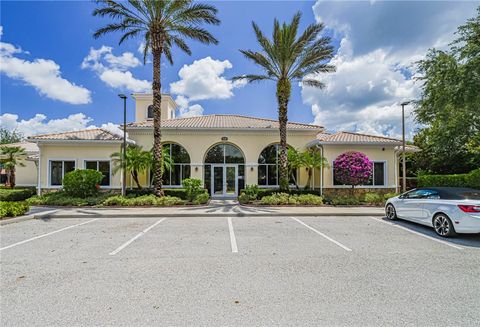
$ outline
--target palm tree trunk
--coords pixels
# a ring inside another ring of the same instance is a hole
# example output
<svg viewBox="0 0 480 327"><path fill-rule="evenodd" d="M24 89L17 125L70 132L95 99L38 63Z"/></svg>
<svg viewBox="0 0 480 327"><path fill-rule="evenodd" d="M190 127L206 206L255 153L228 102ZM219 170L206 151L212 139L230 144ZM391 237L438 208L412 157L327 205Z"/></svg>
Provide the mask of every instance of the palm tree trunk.
<svg viewBox="0 0 480 327"><path fill-rule="evenodd" d="M291 82L287 79L280 79L277 83L277 93L276 91L278 106L279 121L280 143L280 159L279 157L280 165L280 180L279 182L281 191L288 191L288 170L287 147L287 140L288 104L291 92Z"/></svg>
<svg viewBox="0 0 480 327"><path fill-rule="evenodd" d="M15 177L15 168L12 168L10 171L10 187L13 188L14 188L16 184Z"/></svg>
<svg viewBox="0 0 480 327"><path fill-rule="evenodd" d="M132 177L137 186L137 189L142 189L142 187L140 183L139 184L138 176L138 172L135 170L131 172Z"/></svg>
<svg viewBox="0 0 480 327"><path fill-rule="evenodd" d="M154 194L157 196L163 196L164 194L162 188L163 162L163 156L161 138L161 97L162 99L161 90L161 65L162 43L160 36L156 35L156 37L152 32L152 45L153 67L153 79L152 88L154 113L153 111L154 135L153 157L154 161Z"/></svg>

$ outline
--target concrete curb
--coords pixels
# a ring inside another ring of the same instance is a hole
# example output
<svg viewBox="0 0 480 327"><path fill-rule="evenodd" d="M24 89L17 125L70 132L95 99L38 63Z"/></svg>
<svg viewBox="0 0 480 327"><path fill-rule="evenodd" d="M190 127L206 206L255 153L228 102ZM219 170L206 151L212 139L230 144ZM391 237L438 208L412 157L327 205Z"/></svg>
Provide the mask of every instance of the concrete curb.
<svg viewBox="0 0 480 327"><path fill-rule="evenodd" d="M59 210L57 209L48 211L44 212L41 212L33 214L25 215L11 218L0 220L0 226L11 224L33 219L49 218L51 214Z"/></svg>
<svg viewBox="0 0 480 327"><path fill-rule="evenodd" d="M189 217L194 218L217 217L281 217L288 216L307 217L330 216L382 216L378 212L356 213L349 213L345 212L335 213L304 213L306 212L298 213L255 213L233 212L231 213L226 212L222 213L205 213L193 214L187 213L143 214L139 213L134 215L130 214L104 214L100 213L84 214L78 214L74 213L70 214L48 214L41 217L35 217L36 219L41 218L50 218L52 219L59 218L63 219L68 218L156 218L160 217L175 218L175 217L182 218Z"/></svg>

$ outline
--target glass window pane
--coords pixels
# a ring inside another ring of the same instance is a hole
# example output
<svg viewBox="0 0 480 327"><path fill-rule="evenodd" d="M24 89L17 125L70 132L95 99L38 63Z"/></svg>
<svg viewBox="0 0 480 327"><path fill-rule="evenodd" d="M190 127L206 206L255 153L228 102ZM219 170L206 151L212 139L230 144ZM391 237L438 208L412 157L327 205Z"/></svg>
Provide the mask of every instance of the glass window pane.
<svg viewBox="0 0 480 327"><path fill-rule="evenodd" d="M268 174L267 184L270 185L274 186L278 185L277 171L278 171L277 167L279 167L276 165L269 165L267 166Z"/></svg>
<svg viewBox="0 0 480 327"><path fill-rule="evenodd" d="M86 169L90 169L97 170L97 161L86 161L85 166Z"/></svg>
<svg viewBox="0 0 480 327"><path fill-rule="evenodd" d="M211 193L211 165L205 165L204 168L204 180L205 186L208 192Z"/></svg>
<svg viewBox="0 0 480 327"><path fill-rule="evenodd" d="M190 163L190 158L188 153L185 149L185 148L180 145L176 144L171 144L171 155L174 162L175 163Z"/></svg>
<svg viewBox="0 0 480 327"><path fill-rule="evenodd" d="M385 163L381 162L375 162L374 165L374 185L378 185L381 186L385 185L384 175L385 171L384 167Z"/></svg>
<svg viewBox="0 0 480 327"><path fill-rule="evenodd" d="M65 174L74 170L75 170L75 161L64 161L64 174Z"/></svg>
<svg viewBox="0 0 480 327"><path fill-rule="evenodd" d="M61 185L62 183L62 161L51 161L50 164L50 173L51 185Z"/></svg>
<svg viewBox="0 0 480 327"><path fill-rule="evenodd" d="M239 149L235 146L227 144L225 146L225 162L228 163L244 163L244 160L243 155Z"/></svg>
<svg viewBox="0 0 480 327"><path fill-rule="evenodd" d="M110 184L110 161L99 161L98 165L99 167L98 171L99 170L103 175L103 178L100 184L100 185L105 186L109 186Z"/></svg>
<svg viewBox="0 0 480 327"><path fill-rule="evenodd" d="M163 185L170 185L170 177L171 171L167 169L165 169L162 176L162 181ZM173 170L173 167L172 168Z"/></svg>
<svg viewBox="0 0 480 327"><path fill-rule="evenodd" d="M267 185L267 166L265 165L259 165L258 168L258 185Z"/></svg>
<svg viewBox="0 0 480 327"><path fill-rule="evenodd" d="M175 164L172 168L171 177L171 185L173 185L177 186L181 185L181 165L179 165Z"/></svg>
<svg viewBox="0 0 480 327"><path fill-rule="evenodd" d="M265 148L261 153L257 162L261 164L265 163L276 164L277 162L277 155L278 145L274 144Z"/></svg>
<svg viewBox="0 0 480 327"><path fill-rule="evenodd" d="M244 189L245 185L245 165L238 165L238 190Z"/></svg>
<svg viewBox="0 0 480 327"><path fill-rule="evenodd" d="M225 167L219 166L213 168L213 184L214 182L213 189L214 195L222 195L223 193L223 168Z"/></svg>
<svg viewBox="0 0 480 327"><path fill-rule="evenodd" d="M153 112L154 110L152 109L154 109L153 105L149 105L147 111L147 118L152 119L153 119L153 115L154 117Z"/></svg>
<svg viewBox="0 0 480 327"><path fill-rule="evenodd" d="M190 165L182 165L182 182L183 180L183 179L190 178L191 169Z"/></svg>
<svg viewBox="0 0 480 327"><path fill-rule="evenodd" d="M205 159L205 163L224 163L224 146L223 144L219 144L210 149L207 154Z"/></svg>

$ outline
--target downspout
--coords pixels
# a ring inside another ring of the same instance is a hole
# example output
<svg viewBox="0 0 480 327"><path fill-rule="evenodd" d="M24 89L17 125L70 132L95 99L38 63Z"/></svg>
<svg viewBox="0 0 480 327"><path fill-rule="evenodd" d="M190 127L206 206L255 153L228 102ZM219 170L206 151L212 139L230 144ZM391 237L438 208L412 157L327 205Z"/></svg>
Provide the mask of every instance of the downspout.
<svg viewBox="0 0 480 327"><path fill-rule="evenodd" d="M394 173L395 181L395 191L397 192L399 191L398 180L398 172L399 168L398 163L398 157L399 151L394 151L394 159L395 169Z"/></svg>

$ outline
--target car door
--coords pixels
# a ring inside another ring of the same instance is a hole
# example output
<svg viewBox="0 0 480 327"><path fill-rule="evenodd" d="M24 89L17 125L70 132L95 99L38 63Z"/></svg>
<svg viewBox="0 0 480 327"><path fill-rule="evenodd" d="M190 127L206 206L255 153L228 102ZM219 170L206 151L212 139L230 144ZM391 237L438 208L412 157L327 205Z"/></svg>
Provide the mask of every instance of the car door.
<svg viewBox="0 0 480 327"><path fill-rule="evenodd" d="M426 195L425 191L422 189L418 190L414 190L406 193L401 196L399 203L396 208L398 216L404 219L416 221L422 220L425 214L423 208L423 206Z"/></svg>

